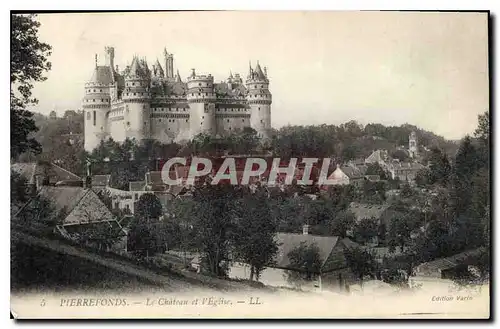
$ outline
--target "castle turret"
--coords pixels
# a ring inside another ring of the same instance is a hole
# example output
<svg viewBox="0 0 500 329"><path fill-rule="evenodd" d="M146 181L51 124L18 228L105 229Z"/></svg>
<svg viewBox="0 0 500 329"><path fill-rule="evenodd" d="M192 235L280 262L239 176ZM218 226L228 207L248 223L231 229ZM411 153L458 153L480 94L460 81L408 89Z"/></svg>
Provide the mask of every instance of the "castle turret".
<svg viewBox="0 0 500 329"><path fill-rule="evenodd" d="M105 48L105 65L109 67L113 70L114 70L114 58L115 54L114 51L114 47L110 47L108 46L106 47Z"/></svg>
<svg viewBox="0 0 500 329"><path fill-rule="evenodd" d="M154 68L153 73L155 77L164 77L165 75L164 71L158 59L157 58L155 65L152 67Z"/></svg>
<svg viewBox="0 0 500 329"><path fill-rule="evenodd" d="M125 89L122 95L122 98L125 104L125 112L124 116L126 135L129 138L135 138L138 140L149 138L150 126L150 96L151 96L149 87L150 83L150 73L145 60L141 60L134 56L128 72L125 78Z"/></svg>
<svg viewBox="0 0 500 329"><path fill-rule="evenodd" d="M111 108L110 103L110 88L114 84L113 80L112 67L106 66L98 66L97 61L97 54L95 57L95 67L91 78L85 85L85 94L83 100L82 107L84 111L85 121L85 134L84 149L90 152L99 145L100 141L106 139L109 133L107 126L107 115Z"/></svg>
<svg viewBox="0 0 500 329"><path fill-rule="evenodd" d="M215 135L215 100L216 96L214 90L214 80L212 75L197 75L194 68L192 69L192 73L187 80L187 100L189 104L190 112L190 134L192 138L200 133L205 133L211 135Z"/></svg>
<svg viewBox="0 0 500 329"><path fill-rule="evenodd" d="M166 77L167 79L171 79L174 78L173 59L173 54L169 54L166 49L164 49L165 65Z"/></svg>
<svg viewBox="0 0 500 329"><path fill-rule="evenodd" d="M252 128L256 130L259 136L265 139L269 137L269 131L271 127L271 110L272 96L269 90L269 81L266 74L262 70L258 61L254 71L250 64L249 73L247 77L246 84L248 90L247 99L248 104L250 107L250 123Z"/></svg>

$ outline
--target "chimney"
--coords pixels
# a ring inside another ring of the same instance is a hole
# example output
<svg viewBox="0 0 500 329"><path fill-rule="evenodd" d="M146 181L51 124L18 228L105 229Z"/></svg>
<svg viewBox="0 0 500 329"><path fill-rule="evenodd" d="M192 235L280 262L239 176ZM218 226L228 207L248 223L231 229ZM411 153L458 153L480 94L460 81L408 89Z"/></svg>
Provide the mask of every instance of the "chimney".
<svg viewBox="0 0 500 329"><path fill-rule="evenodd" d="M303 235L308 235L309 230L309 226L308 224L304 224L303 227Z"/></svg>

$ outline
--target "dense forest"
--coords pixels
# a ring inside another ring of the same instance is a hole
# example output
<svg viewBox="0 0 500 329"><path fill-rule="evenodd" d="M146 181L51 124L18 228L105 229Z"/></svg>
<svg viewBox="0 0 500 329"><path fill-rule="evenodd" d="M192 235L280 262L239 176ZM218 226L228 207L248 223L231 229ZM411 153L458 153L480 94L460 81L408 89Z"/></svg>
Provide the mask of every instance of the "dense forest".
<svg viewBox="0 0 500 329"><path fill-rule="evenodd" d="M109 140L103 143L90 155L83 150L84 121L83 112L67 110L61 117L34 114L34 121L39 130L31 134L41 145L42 152L36 155L27 152L20 155L17 160L23 162L41 160L55 162L66 169L79 174L84 174L84 159L89 158L102 165L95 165L94 173L110 173L102 163L106 160L117 162L129 161L131 157L145 165L145 170L155 170L155 162L150 160L163 159L179 155L184 156L195 154L247 154L264 153L282 157L298 156L329 157L341 162L359 158L365 158L377 149L387 149L393 157L403 159L407 158L401 148L407 148L409 133L416 131L421 154L426 154L429 149L436 148L441 150L450 157L454 156L458 148L458 143L446 140L442 137L412 125L386 126L379 124L369 124L365 126L353 121L338 125L298 126L288 126L272 130L270 140L264 144L260 142L253 129L247 128L232 135L216 139L206 135L198 135L190 143L179 145L174 143L164 144L149 139L140 143L130 140L120 143Z"/></svg>

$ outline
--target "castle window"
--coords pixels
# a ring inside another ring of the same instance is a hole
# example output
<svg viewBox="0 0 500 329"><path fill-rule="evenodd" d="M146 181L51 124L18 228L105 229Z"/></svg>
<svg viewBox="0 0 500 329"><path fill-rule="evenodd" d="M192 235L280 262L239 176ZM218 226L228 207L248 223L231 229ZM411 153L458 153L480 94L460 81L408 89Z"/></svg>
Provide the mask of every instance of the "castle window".
<svg viewBox="0 0 500 329"><path fill-rule="evenodd" d="M100 89L100 92L102 92L102 89Z"/></svg>
<svg viewBox="0 0 500 329"><path fill-rule="evenodd" d="M229 118L228 120L227 118L227 122L230 122Z"/></svg>
<svg viewBox="0 0 500 329"><path fill-rule="evenodd" d="M101 102L104 102L104 99L101 99Z"/></svg>
<svg viewBox="0 0 500 329"><path fill-rule="evenodd" d="M201 93L198 93L198 96L201 96Z"/></svg>
<svg viewBox="0 0 500 329"><path fill-rule="evenodd" d="M133 93L134 96L136 96L136 93Z"/></svg>
<svg viewBox="0 0 500 329"><path fill-rule="evenodd" d="M134 83L133 81L132 86L135 86L135 82Z"/></svg>
<svg viewBox="0 0 500 329"><path fill-rule="evenodd" d="M97 90L93 89L93 93L94 92Z"/></svg>
<svg viewBox="0 0 500 329"><path fill-rule="evenodd" d="M260 107L258 107L259 112L260 111Z"/></svg>
<svg viewBox="0 0 500 329"><path fill-rule="evenodd" d="M242 119L242 122L244 122L244 119Z"/></svg>
<svg viewBox="0 0 500 329"><path fill-rule="evenodd" d="M95 99L91 100L94 102L95 102Z"/></svg>
<svg viewBox="0 0 500 329"><path fill-rule="evenodd" d="M200 86L203 84L199 83L199 87Z"/></svg>
<svg viewBox="0 0 500 329"><path fill-rule="evenodd" d="M261 123L263 123L263 120L260 120Z"/></svg>
<svg viewBox="0 0 500 329"><path fill-rule="evenodd" d="M188 119L186 119L186 122L188 122Z"/></svg>
<svg viewBox="0 0 500 329"><path fill-rule="evenodd" d="M93 111L93 125L96 126L96 111Z"/></svg>
<svg viewBox="0 0 500 329"><path fill-rule="evenodd" d="M161 122L161 118L160 117L159 122Z"/></svg>

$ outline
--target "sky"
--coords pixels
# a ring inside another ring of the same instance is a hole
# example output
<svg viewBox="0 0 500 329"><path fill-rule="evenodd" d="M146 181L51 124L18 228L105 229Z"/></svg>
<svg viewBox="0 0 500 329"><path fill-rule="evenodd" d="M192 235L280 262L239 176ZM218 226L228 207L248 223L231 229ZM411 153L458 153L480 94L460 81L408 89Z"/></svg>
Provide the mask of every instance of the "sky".
<svg viewBox="0 0 500 329"><path fill-rule="evenodd" d="M285 125L338 124L353 120L363 124L380 123L387 125L413 124L450 139L458 139L473 132L477 125L477 115L489 109L488 46L487 14L470 13L319 11L315 12L285 11L238 12L223 11L217 12L108 13L42 14L38 17L41 24L38 37L52 46L52 70L47 74L48 80L35 85L33 92L40 102L35 110L46 114L55 109L60 115L66 110L80 110L84 89L84 83L91 78L97 53L99 65L104 65L104 46L115 47L115 63L122 69L131 62L133 55L146 57L150 66L158 59L164 64L163 49L174 54L174 67L184 80L194 67L199 74L212 74L217 82L225 80L231 71L246 78L250 61L253 67L257 61L267 67L273 101L272 108L272 126L278 128Z"/></svg>

